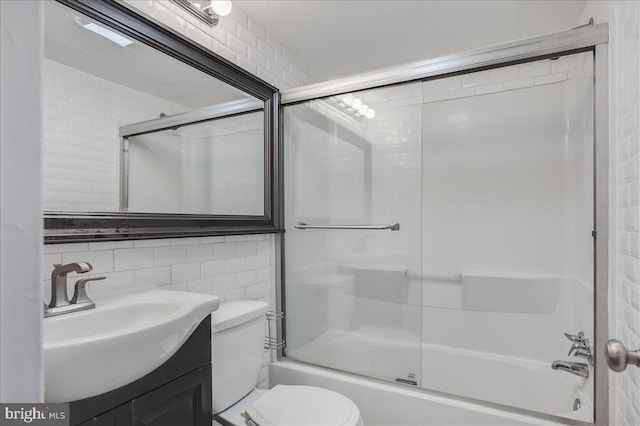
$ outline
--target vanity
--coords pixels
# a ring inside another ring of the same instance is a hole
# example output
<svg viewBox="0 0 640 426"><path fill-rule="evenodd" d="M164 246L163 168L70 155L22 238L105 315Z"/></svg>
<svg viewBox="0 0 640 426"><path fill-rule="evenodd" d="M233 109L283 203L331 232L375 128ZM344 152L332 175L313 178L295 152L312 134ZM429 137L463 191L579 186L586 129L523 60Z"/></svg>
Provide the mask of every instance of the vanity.
<svg viewBox="0 0 640 426"><path fill-rule="evenodd" d="M45 401L50 402L70 402L70 424L75 425L205 425L211 422L211 313L219 307L219 299L215 296L167 290L150 289L144 292L114 296L96 302L96 308L45 318L43 326L43 351L45 366Z"/></svg>
<svg viewBox="0 0 640 426"><path fill-rule="evenodd" d="M110 426L145 425L171 426L180 425L210 425L212 416L211 373L211 317L207 316L179 350L165 363L150 373L130 384L101 395L71 402L70 407L71 424Z"/></svg>

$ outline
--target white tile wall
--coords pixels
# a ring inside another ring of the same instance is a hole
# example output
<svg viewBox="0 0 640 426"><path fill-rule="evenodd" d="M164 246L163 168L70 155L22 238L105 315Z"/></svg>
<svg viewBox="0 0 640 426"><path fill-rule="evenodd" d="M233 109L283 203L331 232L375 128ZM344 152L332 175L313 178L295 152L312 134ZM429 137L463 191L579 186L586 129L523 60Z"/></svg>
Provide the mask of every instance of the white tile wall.
<svg viewBox="0 0 640 426"><path fill-rule="evenodd" d="M588 1L579 21L584 24L591 16L598 22L609 22L610 27L609 54L609 87L611 171L611 228L610 253L610 336L620 339L630 348L640 347L640 133L640 43L639 39L640 17L640 3L636 1ZM640 369L628 368L624 373L610 373L610 424L617 426L640 425Z"/></svg>
<svg viewBox="0 0 640 426"><path fill-rule="evenodd" d="M89 276L105 275L107 280L89 284L89 293L101 295L117 290L153 285L164 288L214 294L223 300L244 299L263 300L270 304L271 270L274 264L272 255L274 248L273 236L265 235L249 235L243 236L215 237L174 239L129 241L114 243L88 243L52 245L45 245L42 260L43 268L42 275L45 298L50 296L50 273L54 263L84 261L91 263L94 269ZM75 276L69 276L69 291L75 280Z"/></svg>
<svg viewBox="0 0 640 426"><path fill-rule="evenodd" d="M141 11L164 23L200 44L280 89L290 88L313 83L318 81L310 67L302 57L287 47L255 20L247 15L242 9L242 5L235 1L231 14L220 19L220 23L214 27L210 27L189 14L178 6L167 0L126 0Z"/></svg>
<svg viewBox="0 0 640 426"><path fill-rule="evenodd" d="M554 60L546 60L505 67L463 75L428 81L423 83L423 102L428 103L451 99L468 97L549 84L580 76L593 76L591 69L586 67L580 67L581 63L575 55Z"/></svg>
<svg viewBox="0 0 640 426"><path fill-rule="evenodd" d="M121 125L157 118L161 112L169 115L188 110L189 108L111 82L62 64L43 58L42 66L43 140L43 205L45 209L97 211L114 211L116 206L119 142L118 129Z"/></svg>

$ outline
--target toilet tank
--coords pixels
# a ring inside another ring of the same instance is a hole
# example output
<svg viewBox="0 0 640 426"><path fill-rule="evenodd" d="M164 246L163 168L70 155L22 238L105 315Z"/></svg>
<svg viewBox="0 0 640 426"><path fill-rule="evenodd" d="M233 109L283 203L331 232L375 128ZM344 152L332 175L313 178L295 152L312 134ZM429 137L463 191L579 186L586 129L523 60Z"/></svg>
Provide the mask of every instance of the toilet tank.
<svg viewBox="0 0 640 426"><path fill-rule="evenodd" d="M213 412L217 413L223 411L237 402L254 389L263 361L265 329L265 316L268 306L265 302L258 301L244 300L222 303L212 316L212 372L213 394Z"/></svg>

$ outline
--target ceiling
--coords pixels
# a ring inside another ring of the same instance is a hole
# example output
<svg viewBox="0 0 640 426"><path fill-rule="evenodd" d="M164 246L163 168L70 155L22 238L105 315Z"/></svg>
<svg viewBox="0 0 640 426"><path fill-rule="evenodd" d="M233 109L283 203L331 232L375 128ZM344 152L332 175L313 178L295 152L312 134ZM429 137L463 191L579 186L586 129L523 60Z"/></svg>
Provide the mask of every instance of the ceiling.
<svg viewBox="0 0 640 426"><path fill-rule="evenodd" d="M560 1L524 1L468 1L342 0L233 0L237 5L311 65L314 75L321 80L365 72L381 68L440 56L480 47L569 29L579 24L578 20L586 2L580 0Z"/></svg>

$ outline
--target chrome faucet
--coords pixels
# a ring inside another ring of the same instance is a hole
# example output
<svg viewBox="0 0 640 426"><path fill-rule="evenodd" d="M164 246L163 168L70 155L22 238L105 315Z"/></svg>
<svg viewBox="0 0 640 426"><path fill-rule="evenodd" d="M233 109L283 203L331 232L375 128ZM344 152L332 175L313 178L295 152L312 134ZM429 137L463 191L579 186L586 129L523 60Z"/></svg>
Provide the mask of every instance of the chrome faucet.
<svg viewBox="0 0 640 426"><path fill-rule="evenodd" d="M585 358L588 362L589 365L593 365L594 361L593 358L593 354L588 339L584 339L586 340L582 343L574 343L571 347L567 356L571 356L573 353L573 356L578 357Z"/></svg>
<svg viewBox="0 0 640 426"><path fill-rule="evenodd" d="M584 334L582 331L575 335L564 333L565 337L572 342L570 349L567 356L572 356L570 355L587 359L588 363L564 361L554 361L551 366L551 369L565 371L570 373L587 379L589 376L589 365L593 365L594 359L592 349L588 338L585 338Z"/></svg>
<svg viewBox="0 0 640 426"><path fill-rule="evenodd" d="M551 366L552 369L557 370L565 371L578 376L582 377L586 379L589 377L589 365L585 363L578 362L558 361L554 361Z"/></svg>
<svg viewBox="0 0 640 426"><path fill-rule="evenodd" d="M85 285L89 281L105 279L107 277L99 277L82 279L77 281L75 285L75 289L73 299L69 300L67 289L67 275L72 272L80 274L90 272L93 268L88 262L75 262L63 265L61 264L55 264L51 277L51 299L49 303L44 305L44 314L45 318L77 311L94 308L95 304L86 295Z"/></svg>
<svg viewBox="0 0 640 426"><path fill-rule="evenodd" d="M594 366L594 360L592 348L589 339L584 337L584 333L579 331L578 335L572 335L565 333L565 337L573 343L571 346L567 356L571 356L573 353L573 356L583 358L587 360L589 365Z"/></svg>

